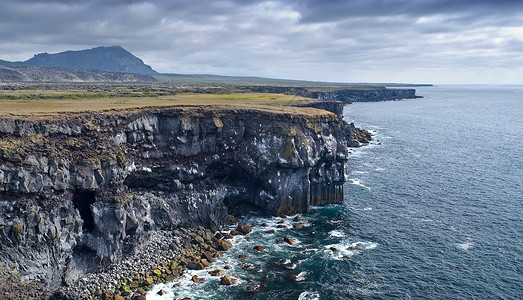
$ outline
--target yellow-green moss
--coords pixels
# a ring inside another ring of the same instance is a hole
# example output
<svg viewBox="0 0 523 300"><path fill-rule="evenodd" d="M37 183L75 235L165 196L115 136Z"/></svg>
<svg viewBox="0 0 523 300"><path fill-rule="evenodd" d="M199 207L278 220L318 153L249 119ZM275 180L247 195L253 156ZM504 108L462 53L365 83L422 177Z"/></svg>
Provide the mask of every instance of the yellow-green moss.
<svg viewBox="0 0 523 300"><path fill-rule="evenodd" d="M284 159L289 159L291 156L293 152L294 148L293 140L292 138L288 138L286 143L285 150L281 153L281 157Z"/></svg>
<svg viewBox="0 0 523 300"><path fill-rule="evenodd" d="M224 126L222 122L219 118L213 118L215 126L218 128L222 128Z"/></svg>
<svg viewBox="0 0 523 300"><path fill-rule="evenodd" d="M22 224L17 224L12 226L12 232L16 234L18 234L22 232L24 227L24 225Z"/></svg>

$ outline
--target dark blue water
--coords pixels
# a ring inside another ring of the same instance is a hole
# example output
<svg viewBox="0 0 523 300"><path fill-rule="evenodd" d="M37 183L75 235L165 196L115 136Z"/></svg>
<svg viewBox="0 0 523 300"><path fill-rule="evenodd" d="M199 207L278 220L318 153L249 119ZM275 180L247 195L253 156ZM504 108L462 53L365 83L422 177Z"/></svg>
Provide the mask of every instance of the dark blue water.
<svg viewBox="0 0 523 300"><path fill-rule="evenodd" d="M294 223L291 218L284 219L255 216L249 220L257 225L249 240L238 236L234 247L215 267L231 266L230 274L238 276L239 282L233 287L219 286L217 278L205 275L206 271L191 271L177 287L159 286L171 292L160 299L190 296L196 299L499 299L523 299L523 86L444 86L418 89L417 94L426 98L393 102L351 104L345 108L345 119L375 132L375 144L355 150L348 162L348 181L345 187L345 204L314 208L311 214L303 217L305 230L277 229L276 233L264 233L267 229L276 227L280 220L290 228ZM207 278L207 282L193 286L189 279L192 273ZM243 249L256 245L264 245L269 251L261 253ZM293 246L275 242L287 235L295 240ZM238 259L239 254L250 255L245 259ZM257 292L247 291L254 286L259 288ZM260 226L264 222L270 223L268 228Z"/></svg>

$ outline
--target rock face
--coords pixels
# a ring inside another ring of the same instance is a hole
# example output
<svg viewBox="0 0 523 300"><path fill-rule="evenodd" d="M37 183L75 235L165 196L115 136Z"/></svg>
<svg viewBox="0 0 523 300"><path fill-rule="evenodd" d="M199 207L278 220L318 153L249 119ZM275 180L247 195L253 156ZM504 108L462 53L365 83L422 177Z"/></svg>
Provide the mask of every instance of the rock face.
<svg viewBox="0 0 523 300"><path fill-rule="evenodd" d="M248 110L159 109L79 116L53 120L28 120L0 119L0 265L16 266L26 279L42 279L53 285L70 282L82 274L94 271L108 262L116 261L156 229L168 230L183 226L217 226L228 222L230 213L241 213L247 210L259 210L278 215L307 212L311 205L342 202L347 152L347 124L338 118L338 113L319 116L279 114Z"/></svg>
<svg viewBox="0 0 523 300"><path fill-rule="evenodd" d="M308 96L321 100L340 101L347 104L355 102L369 102L393 100L410 99L419 98L415 95L416 91L415 89L392 89L381 87L376 87L371 89L367 88L357 89L344 89L328 92L310 92Z"/></svg>

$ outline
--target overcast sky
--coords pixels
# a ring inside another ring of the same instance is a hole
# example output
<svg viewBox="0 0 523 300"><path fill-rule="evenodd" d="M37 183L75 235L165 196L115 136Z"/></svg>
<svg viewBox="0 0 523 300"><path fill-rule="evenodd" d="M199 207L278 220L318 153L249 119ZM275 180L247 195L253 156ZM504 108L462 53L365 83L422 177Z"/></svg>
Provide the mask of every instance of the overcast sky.
<svg viewBox="0 0 523 300"><path fill-rule="evenodd" d="M148 1L120 0L57 0L53 1L33 0L0 0L0 59L13 61L30 59L35 53L46 52L53 53L69 50L79 50L101 46L120 45L142 59L160 73L204 73L228 75L244 75L296 79L348 82L471 83L523 83L523 1L483 0L313 0L294 1L220 0L170 0Z"/></svg>

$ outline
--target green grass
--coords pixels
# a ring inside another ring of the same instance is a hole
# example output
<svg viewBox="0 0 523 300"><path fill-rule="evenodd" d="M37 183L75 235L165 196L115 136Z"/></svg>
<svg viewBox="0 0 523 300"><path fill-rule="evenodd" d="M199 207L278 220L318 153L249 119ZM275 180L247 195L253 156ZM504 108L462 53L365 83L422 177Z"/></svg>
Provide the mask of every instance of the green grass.
<svg viewBox="0 0 523 300"><path fill-rule="evenodd" d="M32 117L46 116L61 117L68 115L101 111L114 112L124 110L157 107L177 107L185 109L201 108L212 109L225 109L229 110L240 109L252 109L276 113L283 113L317 115L331 114L323 110L307 107L297 107L297 106L313 102L315 100L292 95L264 93L241 93L219 94L186 93L166 96L146 97L134 95L122 96L101 95L96 92L77 91L33 90L29 91L23 90L21 91L0 91L0 116L5 117L21 116ZM37 97L30 95L42 95Z"/></svg>

